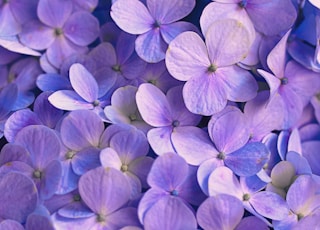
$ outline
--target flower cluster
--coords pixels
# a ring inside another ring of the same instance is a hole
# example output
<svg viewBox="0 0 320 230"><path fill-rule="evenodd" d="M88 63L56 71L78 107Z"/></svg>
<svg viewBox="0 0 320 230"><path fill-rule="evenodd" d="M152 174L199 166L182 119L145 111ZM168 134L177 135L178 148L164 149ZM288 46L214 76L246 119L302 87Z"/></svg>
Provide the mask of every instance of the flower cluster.
<svg viewBox="0 0 320 230"><path fill-rule="evenodd" d="M0 229L9 230L101 230L185 230L306 229L320 229L320 0L112 0L0 0Z"/></svg>

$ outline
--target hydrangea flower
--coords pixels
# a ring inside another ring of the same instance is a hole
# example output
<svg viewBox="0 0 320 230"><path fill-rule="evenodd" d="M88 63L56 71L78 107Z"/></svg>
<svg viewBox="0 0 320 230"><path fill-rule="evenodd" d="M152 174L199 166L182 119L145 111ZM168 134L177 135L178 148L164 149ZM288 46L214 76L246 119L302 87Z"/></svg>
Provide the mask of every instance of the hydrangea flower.
<svg viewBox="0 0 320 230"><path fill-rule="evenodd" d="M166 57L166 63L168 70L173 77L181 81L186 81L183 90L183 97L187 108L193 113L205 115L211 115L224 109L227 104L227 100L239 102L243 102L253 99L256 95L258 87L254 77L248 72L235 65L245 57L249 51L250 45L249 36L247 30L242 23L233 19L227 19L218 21L212 24L205 35L205 43L199 35L193 32L185 32L176 37L170 44Z"/></svg>
<svg viewBox="0 0 320 230"><path fill-rule="evenodd" d="M194 31L196 30L195 26L187 22L176 22L190 13L195 5L195 0L176 0L172 1L160 0L147 0L145 6L140 0L119 0L112 4L110 16L120 28L128 33L139 35L135 42L135 49L138 55L147 62L156 63L164 59L168 44L179 34L185 31Z"/></svg>
<svg viewBox="0 0 320 230"><path fill-rule="evenodd" d="M185 106L181 95L182 87L179 86L169 89L166 96L162 91L152 84L148 83L140 85L136 94L136 102L141 115L144 121L148 124L155 127L155 128L149 130L147 134L149 143L153 150L159 155L168 152L175 152L175 148L171 139L172 134L178 131L183 133L186 127L196 125L200 120L200 116L190 113Z"/></svg>
<svg viewBox="0 0 320 230"><path fill-rule="evenodd" d="M79 185L79 190L81 197L86 205L88 206L91 212L87 217L81 218L66 218L62 217L57 214L53 215L54 226L59 229L63 229L77 226L78 227L86 229L119 229L128 225L135 226L140 226L136 213L135 208L129 207L125 207L125 205L128 201L130 196L130 187L129 183L123 174L117 170L112 168L107 168L99 167L86 173L80 178ZM72 210L75 212L78 210Z"/></svg>
<svg viewBox="0 0 320 230"><path fill-rule="evenodd" d="M22 31L19 35L21 42L30 48L38 50L42 50L46 49L46 54L50 63L56 67L59 68L63 60L70 55L77 52L86 52L86 47L97 38L99 30L99 24L97 19L87 12L83 11L72 12L73 8L73 4L72 1L63 1L59 0L54 2L46 0L40 0L37 7L37 13L39 20L34 20L29 22L24 26ZM78 23L81 21L85 21L87 23Z"/></svg>

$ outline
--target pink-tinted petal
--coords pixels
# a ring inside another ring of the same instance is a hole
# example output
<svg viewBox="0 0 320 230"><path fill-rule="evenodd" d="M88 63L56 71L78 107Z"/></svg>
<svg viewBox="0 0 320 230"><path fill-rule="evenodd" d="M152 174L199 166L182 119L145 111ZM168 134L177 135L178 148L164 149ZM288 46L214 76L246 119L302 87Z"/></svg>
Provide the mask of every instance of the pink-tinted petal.
<svg viewBox="0 0 320 230"><path fill-rule="evenodd" d="M196 229L197 225L196 219L193 213L190 209L181 199L170 196L166 196L153 205L146 214L144 220L144 227L147 229L153 229L157 230L164 229Z"/></svg>
<svg viewBox="0 0 320 230"><path fill-rule="evenodd" d="M24 26L22 31L19 35L20 40L22 43L30 48L38 50L43 50L47 48L52 44L55 39L54 34L54 30L38 21L31 21Z"/></svg>
<svg viewBox="0 0 320 230"><path fill-rule="evenodd" d="M224 109L227 104L227 93L224 87L224 82L220 79L214 74L210 74L205 73L200 77L193 77L186 82L183 89L183 96L185 104L189 111L193 113L202 115L209 116L215 113L219 112Z"/></svg>
<svg viewBox="0 0 320 230"><path fill-rule="evenodd" d="M258 89L258 85L255 79L251 73L235 65L231 66L230 66L223 68L219 68L216 72L216 76L221 78L224 83L224 87L227 94L227 96L228 100L238 102L244 102L253 99L257 94Z"/></svg>
<svg viewBox="0 0 320 230"><path fill-rule="evenodd" d="M148 140L151 147L157 155L161 155L168 152L175 152L171 140L171 135L173 131L172 127L168 127L170 126L166 127L163 127L150 129L147 134Z"/></svg>
<svg viewBox="0 0 320 230"><path fill-rule="evenodd" d="M242 200L242 197L243 193L241 189L240 184L237 178L230 169L224 166L223 166L216 168L211 174L208 181L209 185L209 194L210 196L214 196L220 194L227 194L235 197L239 199L240 200Z"/></svg>
<svg viewBox="0 0 320 230"><path fill-rule="evenodd" d="M148 10L149 8L151 14L155 19L156 20L161 23L168 24L179 20L183 18L189 14L191 12L195 5L195 0L175 0L168 2L164 1L152 0L148 0L147 2Z"/></svg>
<svg viewBox="0 0 320 230"><path fill-rule="evenodd" d="M100 154L100 161L103 167L109 167L114 168L120 170L122 165L121 158L120 160L119 156L115 150L111 148L106 148L102 150Z"/></svg>
<svg viewBox="0 0 320 230"><path fill-rule="evenodd" d="M70 80L71 84L74 89L82 98L88 102L94 102L98 97L98 85L96 81L89 71L82 65L77 63L73 64L70 68Z"/></svg>
<svg viewBox="0 0 320 230"><path fill-rule="evenodd" d="M172 141L175 148L178 154L184 158L186 162L192 165L199 165L206 160L211 158L215 158L218 154L218 152L215 148L207 133L197 127L186 127L182 129L178 129L172 133Z"/></svg>
<svg viewBox="0 0 320 230"><path fill-rule="evenodd" d="M208 29L207 33L205 34L206 42L208 49L209 56L211 63L218 67L222 67L232 65L239 62L245 58L248 53L251 44L249 34L247 30L243 24L239 21L232 19L225 19L213 23ZM231 42L236 40L238 42Z"/></svg>
<svg viewBox="0 0 320 230"><path fill-rule="evenodd" d="M83 46L89 45L91 43L98 37L99 29L99 23L97 19L92 15L86 12L80 11L79 12L73 13L68 19L63 27L63 31L66 37L76 44L76 45ZM81 21L86 22L84 23L80 23Z"/></svg>
<svg viewBox="0 0 320 230"><path fill-rule="evenodd" d="M158 29L153 29L139 36L138 37L135 42L135 49L140 58L147 62L151 63L155 63L159 62L164 59L165 59L165 54L167 50L168 46L165 42L161 36L160 30Z"/></svg>
<svg viewBox="0 0 320 230"><path fill-rule="evenodd" d="M49 102L54 106L57 108L64 110L73 111L71 110L88 109L93 109L94 105L93 104L86 101L75 92L71 90L59 90L54 93L48 97Z"/></svg>
<svg viewBox="0 0 320 230"><path fill-rule="evenodd" d="M99 167L95 169L88 172L81 177L79 181L79 190L82 200L88 205L90 209L96 213L110 214L118 209L128 201L130 194L130 186L127 180L121 172L115 169Z"/></svg>
<svg viewBox="0 0 320 230"><path fill-rule="evenodd" d="M206 201L201 204L197 212L197 219L200 226L205 229L234 229L240 221L244 213L244 209L241 201L235 197L223 194L221 194L216 196L208 198Z"/></svg>
<svg viewBox="0 0 320 230"><path fill-rule="evenodd" d="M206 73L210 63L206 46L202 39L197 33L193 32L184 32L176 37L170 44L166 54L166 65L171 75L175 78L182 81L186 81L193 77L201 76L201 75Z"/></svg>
<svg viewBox="0 0 320 230"><path fill-rule="evenodd" d="M255 29L251 20L248 15L244 9L240 8L238 4L225 4L225 2L221 2L216 1L209 4L205 7L200 18L200 22L201 28L203 34L206 35L207 32L212 23L222 19L234 19L241 22L246 28L248 30L250 38L250 43L251 45L255 38ZM235 3L239 3L239 1L235 1L231 0Z"/></svg>
<svg viewBox="0 0 320 230"><path fill-rule="evenodd" d="M134 34L142 34L152 29L154 21L148 10L143 3L138 0L118 0L112 5L110 14L112 18L120 28L129 33Z"/></svg>
<svg viewBox="0 0 320 230"><path fill-rule="evenodd" d="M70 15L72 11L72 2L70 1L59 0L55 1L45 0L40 0L38 4L37 13L38 16L41 21L47 25L56 28L61 28Z"/></svg>
<svg viewBox="0 0 320 230"><path fill-rule="evenodd" d="M146 83L139 86L136 96L137 105L140 113L144 121L153 126L159 127L171 125L172 120L171 115L171 110L167 99L161 90L151 84Z"/></svg>
<svg viewBox="0 0 320 230"><path fill-rule="evenodd" d="M215 123L211 124L208 128L212 139L218 151L227 154L237 150L244 146L248 142L249 138L249 133L247 127L247 123L245 117L242 112L238 110L235 110L230 112L223 115L217 119Z"/></svg>

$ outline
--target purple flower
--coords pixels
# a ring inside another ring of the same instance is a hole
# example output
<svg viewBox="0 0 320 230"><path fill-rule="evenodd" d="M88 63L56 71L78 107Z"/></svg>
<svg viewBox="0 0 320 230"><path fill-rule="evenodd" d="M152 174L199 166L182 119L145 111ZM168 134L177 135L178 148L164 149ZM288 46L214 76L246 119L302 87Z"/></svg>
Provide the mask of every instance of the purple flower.
<svg viewBox="0 0 320 230"><path fill-rule="evenodd" d="M21 42L32 49L41 50L47 49L46 54L49 61L55 67L59 68L63 60L68 56L74 53L86 51L86 47L97 38L99 31L99 25L98 20L89 13L82 11L77 11L72 13L73 7L73 3L70 1L63 1L59 0L54 2L46 0L40 0L37 9L37 13L40 21L36 20L28 22L24 27L20 35L19 35ZM78 23L83 20L87 23Z"/></svg>
<svg viewBox="0 0 320 230"><path fill-rule="evenodd" d="M249 138L249 134L245 118L239 109L232 107L227 107L227 109L211 118L208 125L209 137L206 132L196 127L188 127L181 131L177 130L172 134L172 141L178 154L184 158L189 164L199 166L197 178L200 185L204 192L208 194L208 180L209 176L217 167L225 165L231 169L236 174L240 176L251 176L259 172L267 161L269 157L269 152L265 145L259 142L248 142Z"/></svg>
<svg viewBox="0 0 320 230"><path fill-rule="evenodd" d="M54 214L53 217L54 226L57 228L69 228L77 226L77 227L85 229L100 229L104 228L111 229L119 229L128 225L135 226L140 226L136 213L136 209L131 207L126 207L126 203L129 201L130 193L130 187L129 183L123 174L117 170L112 168L97 167L96 169L89 171L80 178L79 185L79 189L80 195L85 204L89 207L91 214L83 218L65 218L58 215L60 214Z"/></svg>
<svg viewBox="0 0 320 230"><path fill-rule="evenodd" d="M185 31L196 30L195 26L187 22L176 22L189 14L195 6L195 0L175 0L171 1L161 0L147 0L146 7L140 0L118 0L112 5L111 12L111 17L120 28L128 33L139 35L135 43L135 48L138 55L147 62L154 63L158 62L164 59L168 44L179 34Z"/></svg>
<svg viewBox="0 0 320 230"><path fill-rule="evenodd" d="M174 145L172 145L171 137L173 133L177 131L184 132L185 127L196 125L199 121L201 117L188 111L185 106L181 95L182 87L179 86L169 89L166 96L162 91L152 84L148 83L145 83L140 85L137 92L136 97L137 106L144 121L148 124L155 127L155 128L149 130L147 134L149 143L154 151L159 155L168 152L175 152Z"/></svg>
<svg viewBox="0 0 320 230"><path fill-rule="evenodd" d="M118 133L114 134L110 141L110 147L102 150L100 154L100 159L102 166L106 168L110 167L121 171L129 182L131 187L131 199L136 198L142 191L142 187L147 188L147 182L146 182L148 173L153 162L152 158L146 156L149 150L149 146L146 138L144 134L140 131L134 128L126 132Z"/></svg>
<svg viewBox="0 0 320 230"><path fill-rule="evenodd" d="M188 204L188 202L197 205L203 201L204 197L196 181L194 168L189 166L181 157L174 153L167 153L160 156L154 161L147 179L148 183L151 188L144 195L139 203L138 212L140 222L144 224L145 229L193 229L197 226L195 217L192 210Z"/></svg>
<svg viewBox="0 0 320 230"><path fill-rule="evenodd" d="M227 19L218 21L212 24L205 36L206 40L206 44L199 35L193 32L186 32L179 35L170 43L168 51L166 55L166 63L168 70L173 77L182 81L186 81L183 90L183 97L187 108L193 113L205 115L211 115L224 109L227 103L227 100L239 102L244 102L252 99L256 96L257 88L257 84L252 75L248 72L235 65L245 57L248 52L250 47L249 36L247 30L241 22L231 19ZM236 40L237 42L231 42Z"/></svg>
<svg viewBox="0 0 320 230"><path fill-rule="evenodd" d="M128 85L128 86L118 88L112 95L111 100L111 105L104 108L105 117L114 124L128 124L132 125L141 130L145 133L151 128L142 118L138 110L135 97L136 97L137 87L132 86Z"/></svg>

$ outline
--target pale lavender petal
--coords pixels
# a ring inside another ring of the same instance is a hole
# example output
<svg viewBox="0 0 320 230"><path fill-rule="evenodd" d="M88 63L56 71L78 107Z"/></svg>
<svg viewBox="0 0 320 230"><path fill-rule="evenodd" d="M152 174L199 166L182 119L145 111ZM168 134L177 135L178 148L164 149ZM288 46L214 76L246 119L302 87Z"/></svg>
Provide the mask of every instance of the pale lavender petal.
<svg viewBox="0 0 320 230"><path fill-rule="evenodd" d="M285 34L272 50L269 54L267 58L267 62L268 66L273 73L276 77L280 78L284 77L284 70L286 62L286 48L287 40L290 34L291 30Z"/></svg>
<svg viewBox="0 0 320 230"><path fill-rule="evenodd" d="M124 174L124 175L129 183L131 188L130 189L131 193L130 196L130 200L139 199L141 198L142 186L141 182L138 177L129 171L125 171Z"/></svg>
<svg viewBox="0 0 320 230"><path fill-rule="evenodd" d="M49 102L54 106L57 108L64 110L68 110L68 111L85 109L89 110L94 108L93 104L86 101L75 92L71 90L60 90L53 93L53 94L48 97Z"/></svg>
<svg viewBox="0 0 320 230"><path fill-rule="evenodd" d="M172 144L171 139L171 135L173 131L172 127L169 126L167 127L153 128L148 131L147 136L149 143L151 147L157 155L161 155L168 152L175 152L175 150Z"/></svg>
<svg viewBox="0 0 320 230"><path fill-rule="evenodd" d="M55 67L60 68L61 65L64 60L71 55L77 53L83 53L87 52L88 48L86 47L79 46L75 44L70 41L64 36L58 36L52 44L47 50L46 53L48 61Z"/></svg>
<svg viewBox="0 0 320 230"><path fill-rule="evenodd" d="M147 83L140 85L136 94L136 100L139 111L144 121L153 126L159 127L171 125L172 120L171 115L171 109L167 100L167 99L161 90L151 84Z"/></svg>
<svg viewBox="0 0 320 230"><path fill-rule="evenodd" d="M146 192L139 203L138 210L138 217L140 221L143 225L144 221L144 219L146 214L149 210L156 202L165 197L168 196L168 193L162 190L154 188L151 188Z"/></svg>
<svg viewBox="0 0 320 230"><path fill-rule="evenodd" d="M112 18L121 29L129 33L134 34L142 34L152 29L153 24L155 20L153 19L148 10L143 3L137 0L119 0L112 5L110 14Z"/></svg>
<svg viewBox="0 0 320 230"><path fill-rule="evenodd" d="M204 193L208 196L209 196L209 182L208 184L209 177L213 171L217 168L221 166L224 166L224 162L223 161L216 158L212 158L212 159L207 160L200 164L200 165L197 172L197 180L199 185Z"/></svg>
<svg viewBox="0 0 320 230"><path fill-rule="evenodd" d="M76 153L74 157L72 159L72 168L75 174L79 175L83 175L85 173L90 170L98 167L101 166L99 157L100 151L99 149L91 147L84 149Z"/></svg>
<svg viewBox="0 0 320 230"><path fill-rule="evenodd" d="M290 132L288 130L284 130L282 131L281 131L278 137L277 146L277 150L279 155L281 159L281 160L285 160L287 158L285 157L288 151L287 150L288 141L290 136Z"/></svg>
<svg viewBox="0 0 320 230"><path fill-rule="evenodd" d="M165 61L169 72L175 78L182 81L186 81L193 77L201 76L201 75L205 74L207 70L210 65L210 61L208 57L207 49L205 44L201 37L195 32L184 32L176 37L170 44L167 52Z"/></svg>
<svg viewBox="0 0 320 230"><path fill-rule="evenodd" d="M289 215L289 210L288 206L286 202L282 197L275 193L266 191L262 191L253 195L252 196L249 201L250 203L258 213L267 218L269 218L273 220L279 220L283 219Z"/></svg>
<svg viewBox="0 0 320 230"><path fill-rule="evenodd" d="M250 39L250 44L254 41L255 37L255 29L251 20L245 10L240 8L238 4L227 4L220 2L222 3L215 1L217 2L212 2L205 7L200 18L200 22L201 28L203 34L206 35L207 32L212 23L222 19L234 19L241 22L245 26L249 33ZM235 2L239 4L239 1Z"/></svg>
<svg viewBox="0 0 320 230"><path fill-rule="evenodd" d="M217 157L218 153L208 135L206 132L197 127L190 127L192 126L182 129L178 129L172 133L172 142L178 154L184 158L188 164L195 165L199 165L206 160Z"/></svg>
<svg viewBox="0 0 320 230"><path fill-rule="evenodd" d="M55 228L54 228L49 215L48 216L44 215L40 215L35 213L32 213L32 214L28 216L26 226L25 224L25 229L27 230L40 229L51 230L55 230Z"/></svg>
<svg viewBox="0 0 320 230"><path fill-rule="evenodd" d="M187 31L192 31L197 32L198 30L192 23L181 21L177 22L176 22L166 25L161 25L161 33L162 37L167 44L170 44L171 41L180 34ZM161 1L156 1L159 2Z"/></svg>
<svg viewBox="0 0 320 230"><path fill-rule="evenodd" d="M135 49L140 58L147 62L152 63L156 63L161 61L165 59L165 56L168 46L165 42L162 37L159 29L153 29L141 35L139 35L135 42Z"/></svg>
<svg viewBox="0 0 320 230"><path fill-rule="evenodd" d="M211 137L218 151L227 154L237 150L244 146L248 142L249 138L249 133L247 127L247 123L244 114L239 110L235 110L221 116L213 123L209 123L208 129Z"/></svg>
<svg viewBox="0 0 320 230"><path fill-rule="evenodd" d="M88 13L83 11L78 11L80 12L73 13L67 20L63 27L63 31L66 37L76 44L76 45L83 46L89 45L91 43L98 37L99 29L99 23L97 19L92 15ZM85 23L80 23L81 21L85 21Z"/></svg>
<svg viewBox="0 0 320 230"><path fill-rule="evenodd" d="M7 219L7 220L2 221L0 224L0 230L24 230L24 227L18 222L14 220Z"/></svg>
<svg viewBox="0 0 320 230"><path fill-rule="evenodd" d="M258 85L252 74L250 72L243 69L235 65L231 66L230 66L223 68L218 68L216 72L216 77L220 77L224 83L224 87L227 95L227 99L231 101L240 102L244 102L253 99L257 94L258 89Z"/></svg>
<svg viewBox="0 0 320 230"><path fill-rule="evenodd" d="M163 1L152 0L148 0L147 2L147 6L150 11L151 15L159 22L164 24L168 24L179 20L183 18L189 14L195 6L195 0L174 0L169 2Z"/></svg>
<svg viewBox="0 0 320 230"><path fill-rule="evenodd" d="M20 54L24 54L34 56L40 56L42 55L38 52L23 45L19 41L17 36L12 36L8 37L0 37L0 45L10 51L15 52Z"/></svg>
<svg viewBox="0 0 320 230"><path fill-rule="evenodd" d="M92 146L94 147L98 147L101 135L104 129L104 125L99 116L93 112L88 110L78 110L70 113L66 116L62 122L61 127L61 138L64 144L70 149L78 151L84 148ZM90 123L86 122L90 120Z"/></svg>
<svg viewBox="0 0 320 230"><path fill-rule="evenodd" d="M190 229L196 229L197 225L196 219L193 213L190 209L181 199L170 196L166 196L153 205L150 209L146 212L144 220L144 227L147 229Z"/></svg>
<svg viewBox="0 0 320 230"><path fill-rule="evenodd" d="M43 169L52 161L57 159L59 155L60 149L60 142L56 133L52 130L45 126L39 125L29 125L21 130L16 136L15 143L25 147L29 153L34 167L38 169Z"/></svg>
<svg viewBox="0 0 320 230"><path fill-rule="evenodd" d="M227 194L235 197L239 199L240 200L242 200L243 193L241 189L240 184L237 178L233 172L228 168L224 166L223 166L216 168L211 174L208 181L209 185L209 194L210 196L214 196L220 194Z"/></svg>
<svg viewBox="0 0 320 230"><path fill-rule="evenodd" d="M286 160L293 164L296 172L296 174L300 175L301 174L312 174L312 171L310 166L306 158L295 152L291 151L286 154Z"/></svg>
<svg viewBox="0 0 320 230"><path fill-rule="evenodd" d="M252 176L246 177L240 177L240 184L243 192L248 194L252 194L262 190L266 187L267 183L263 181L256 175Z"/></svg>
<svg viewBox="0 0 320 230"><path fill-rule="evenodd" d="M56 28L61 28L70 15L72 11L72 2L70 1L59 0L55 1L45 0L40 0L38 4L37 13L38 16L41 21L47 25Z"/></svg>
<svg viewBox="0 0 320 230"><path fill-rule="evenodd" d="M9 173L2 178L0 182L0 188L1 194L0 198L1 204L0 209L1 217L5 219L10 219L15 220L21 223L23 223L26 219L29 214L35 210L38 201L37 190L34 184L31 179L19 173Z"/></svg>
<svg viewBox="0 0 320 230"><path fill-rule="evenodd" d="M277 77L272 74L261 69L258 69L257 71L267 82L270 88L270 99L273 99L278 91L281 84L281 81Z"/></svg>
<svg viewBox="0 0 320 230"><path fill-rule="evenodd" d="M147 155L147 154L149 150L149 146L146 138L144 134L140 131L136 129L133 129L125 133L118 133L114 135L110 141L110 147L114 149L118 154L120 158L124 164L128 164L133 160L139 157Z"/></svg>
<svg viewBox="0 0 320 230"><path fill-rule="evenodd" d="M19 35L19 36L21 43L22 43L30 48L38 50L42 50L46 49L52 44L55 39L54 34L54 30L38 21L31 21L24 26L22 31Z"/></svg>
<svg viewBox="0 0 320 230"><path fill-rule="evenodd" d="M77 219L71 218L67 218L63 217L56 213L54 213L51 217L53 224L56 229L71 229L75 228L80 229L82 228L87 229L91 229L91 227L95 226L97 217L95 216L90 217L86 218L75 218Z"/></svg>
<svg viewBox="0 0 320 230"><path fill-rule="evenodd" d="M238 199L229 195L221 194L213 197L210 197L199 206L197 213L197 219L200 226L205 229L234 229L238 224L241 220L244 213L244 209L241 201Z"/></svg>
<svg viewBox="0 0 320 230"><path fill-rule="evenodd" d="M300 136L299 132L297 128L295 128L291 131L290 136L288 142L287 151L294 151L298 153L302 153L301 139Z"/></svg>
<svg viewBox="0 0 320 230"><path fill-rule="evenodd" d="M114 168L118 170L121 170L122 163L120 158L119 157L118 153L113 149L111 148L106 148L102 150L101 149L100 157L100 161L102 166L106 168L109 167Z"/></svg>
<svg viewBox="0 0 320 230"><path fill-rule="evenodd" d="M208 48L208 52L211 63L218 67L222 67L232 65L239 62L245 58L249 51L250 45L250 39L249 34L247 30L243 24L239 21L232 19L226 19L215 22L209 27L207 32L205 35L206 40L206 44ZM235 40L238 42L231 42Z"/></svg>
<svg viewBox="0 0 320 230"><path fill-rule="evenodd" d="M79 64L73 64L70 68L70 81L73 88L82 98L88 102L93 102L98 99L98 85L96 81L92 75L83 65Z"/></svg>
<svg viewBox="0 0 320 230"><path fill-rule="evenodd" d="M162 189L170 193L171 191L175 190L178 186L184 182L188 173L188 166L184 159L174 153L166 153L155 160L152 166L147 179L148 184L153 188Z"/></svg>
<svg viewBox="0 0 320 230"><path fill-rule="evenodd" d="M118 209L128 201L130 194L130 186L127 180L121 172L115 169L99 167L88 172L81 177L79 181L79 190L82 200L87 204L90 209L96 213L101 213L110 214Z"/></svg>
<svg viewBox="0 0 320 230"><path fill-rule="evenodd" d="M10 4L4 4L0 9L0 36L8 36L17 35L21 30L21 26L15 18L10 8Z"/></svg>
<svg viewBox="0 0 320 230"><path fill-rule="evenodd" d="M220 79L218 75L214 74L208 74L206 73L199 77L193 77L186 82L183 89L183 96L186 106L190 112L206 116L209 116L215 113L219 112L224 109L227 104L227 93L224 87L224 82Z"/></svg>
<svg viewBox="0 0 320 230"><path fill-rule="evenodd" d="M259 172L268 160L269 158L269 151L264 144L263 144L259 142L253 142L245 145L245 146L238 150L230 154L226 155L225 162L226 166L227 166L232 169L232 171L236 174L240 176L251 176Z"/></svg>

